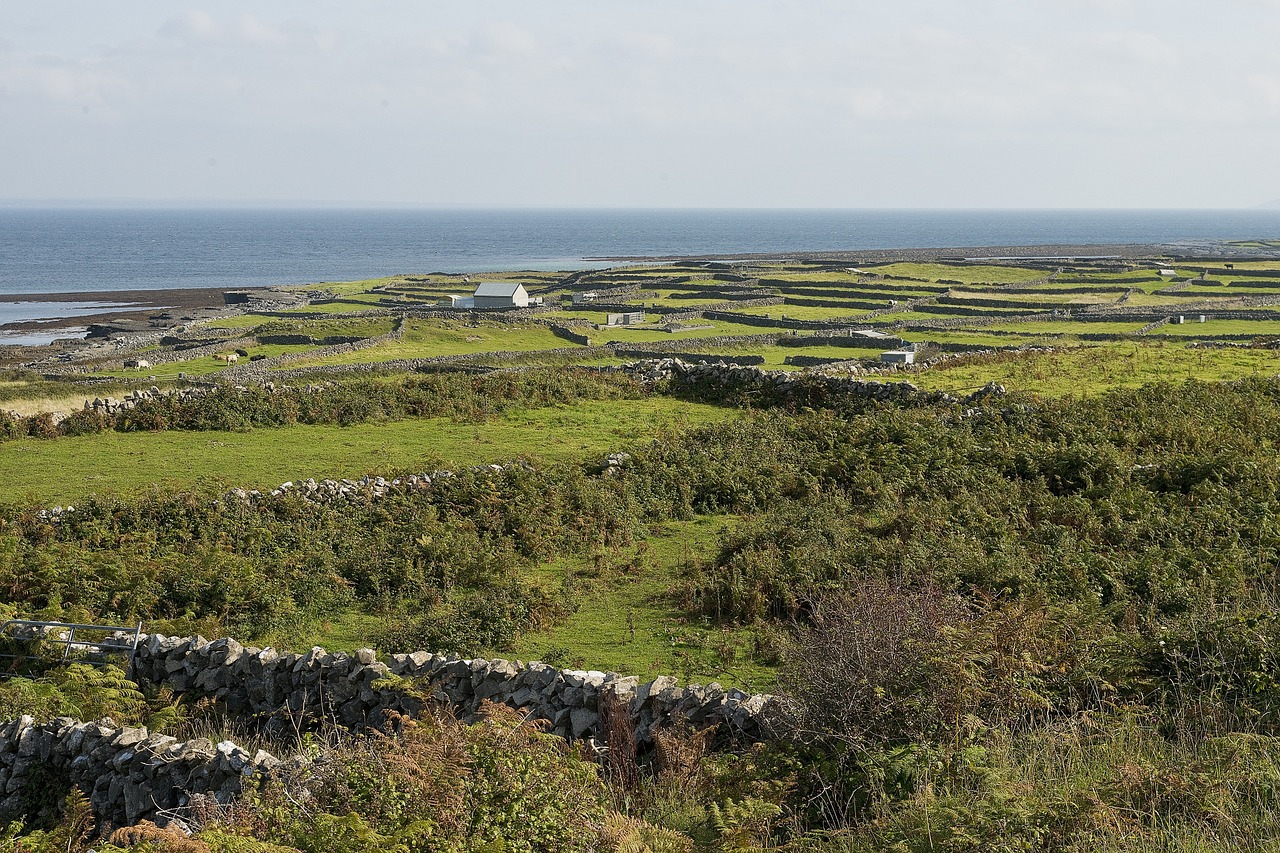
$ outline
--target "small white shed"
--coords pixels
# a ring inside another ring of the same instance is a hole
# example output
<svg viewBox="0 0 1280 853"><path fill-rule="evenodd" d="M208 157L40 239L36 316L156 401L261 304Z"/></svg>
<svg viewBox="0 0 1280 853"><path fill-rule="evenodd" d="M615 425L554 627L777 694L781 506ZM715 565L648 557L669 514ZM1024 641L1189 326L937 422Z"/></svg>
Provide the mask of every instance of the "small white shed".
<svg viewBox="0 0 1280 853"><path fill-rule="evenodd" d="M474 307L479 308L496 308L527 307L530 303L530 297L522 284L510 282L482 282L477 287L473 295Z"/></svg>

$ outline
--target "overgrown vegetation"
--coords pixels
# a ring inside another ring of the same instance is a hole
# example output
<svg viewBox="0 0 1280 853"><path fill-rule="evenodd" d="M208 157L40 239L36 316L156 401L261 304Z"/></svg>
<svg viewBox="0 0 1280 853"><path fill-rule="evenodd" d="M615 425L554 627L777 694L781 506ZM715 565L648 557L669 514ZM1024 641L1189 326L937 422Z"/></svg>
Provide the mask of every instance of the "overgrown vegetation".
<svg viewBox="0 0 1280 853"><path fill-rule="evenodd" d="M13 614L122 622L143 618L158 630L272 639L336 611L357 608L383 616L382 648L498 653L591 602L591 587L611 580L537 571L558 558L604 562L670 520L731 516L711 557L690 562L662 594L684 611L690 625L735 627L775 639L736 650L778 670L780 690L792 697L793 731L784 742L734 753L708 753L706 735L673 729L634 767L583 756L498 710L472 728L439 717L406 723L396 736L324 744L330 756L306 806L286 788L267 789L209 820L196 841L212 849L384 850L739 849L782 844L798 850L1269 850L1280 840L1280 662L1280 583L1280 380L1152 385L1082 398L989 397L981 406L850 407L816 396L791 401L751 400L764 412L635 441L625 464L608 476L584 463L459 472L426 490L326 505L290 493L248 502L196 490L86 500L56 521L27 505L0 511L0 592ZM470 418L515 402L640 393L627 381L551 370L517 379L426 379L353 385L375 402L357 411L344 389L286 395L298 418L413 416L429 412ZM69 670L5 686L0 702L9 713L101 709L140 720L164 707L117 682L84 688L88 674ZM238 416L250 425L271 424L281 409L251 392ZM70 824L22 842L32 849L69 842ZM231 419L216 394L208 412L173 420Z"/></svg>
<svg viewBox="0 0 1280 853"><path fill-rule="evenodd" d="M440 374L380 380L375 379L279 387L219 385L192 395L169 394L146 398L113 414L89 407L56 421L49 412L24 418L0 409L0 440L25 437L48 438L116 431L214 430L234 431L302 424L346 425L418 417L448 417L466 421L482 420L520 408L532 408L591 400L635 399L645 394L637 383L622 375L569 370L530 372L511 372L479 377L456 374Z"/></svg>

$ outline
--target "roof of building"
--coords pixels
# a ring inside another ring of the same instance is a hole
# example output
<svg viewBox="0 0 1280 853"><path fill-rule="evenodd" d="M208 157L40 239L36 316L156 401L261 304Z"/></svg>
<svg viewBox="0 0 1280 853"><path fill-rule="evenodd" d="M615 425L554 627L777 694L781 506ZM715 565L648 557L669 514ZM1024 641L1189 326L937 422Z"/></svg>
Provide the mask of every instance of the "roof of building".
<svg viewBox="0 0 1280 853"><path fill-rule="evenodd" d="M480 282L475 290L474 296L479 297L513 297L522 286L520 283L504 282Z"/></svg>

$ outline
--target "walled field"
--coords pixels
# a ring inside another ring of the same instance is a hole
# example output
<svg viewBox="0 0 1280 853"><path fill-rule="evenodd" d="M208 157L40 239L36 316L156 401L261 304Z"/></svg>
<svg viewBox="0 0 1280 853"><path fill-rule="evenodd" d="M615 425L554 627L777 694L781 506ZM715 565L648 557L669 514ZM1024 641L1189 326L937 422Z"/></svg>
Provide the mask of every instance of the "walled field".
<svg viewBox="0 0 1280 853"><path fill-rule="evenodd" d="M535 409L478 423L459 422L449 419L415 419L350 427L301 425L236 432L173 431L105 434L51 439L26 439L0 444L0 503L47 504L78 501L87 494L136 492L157 485L169 488L191 488L204 481L248 488L273 488L283 482L309 478L341 478L398 471L415 472L524 458L545 463L598 456L655 433L665 424L695 425L734 416L733 410L661 397Z"/></svg>
<svg viewBox="0 0 1280 853"><path fill-rule="evenodd" d="M0 379L0 434L0 614L10 617L136 625L156 633L131 671L51 659L0 683L0 725L0 785L23 850L86 849L86 809L131 822L206 778L224 794L280 757L310 764L303 793L269 782L214 820L191 810L199 850L815 850L1273 850L1280 841L1280 620L1277 615L1280 346L1280 264L1165 257L1130 260L697 262L478 277L520 282L543 303L515 311L444 311L439 300L475 283L435 271L306 287L306 299L255 302L208 322L70 348ZM305 479L387 477L444 469L430 481L312 486ZM646 329L592 328L610 312L650 309ZM117 743L99 743L105 724L46 722L62 716L127 725ZM611 709L607 670L639 679ZM501 826L477 844L474 816L497 807ZM774 698L684 686L706 682L785 696L787 715ZM887 367L881 355L906 343L920 363ZM277 646L283 659L194 635ZM458 714L408 718L443 696ZM172 763L148 758L179 740ZM262 360L217 361L236 348Z"/></svg>
<svg viewBox="0 0 1280 853"><path fill-rule="evenodd" d="M841 357L820 339L822 335L877 329L924 347L934 343L950 352L1025 346L1106 347L1150 335L1153 340L1243 342L1280 335L1280 290L1253 273L1273 269L1266 263L1243 262L1232 271L1219 264L1153 258L1149 260L1033 263L1006 261L867 264L808 262L630 266L582 273L503 273L475 278L521 282L543 305L515 313L458 311L452 316L420 316L423 311L439 312L445 294L466 294L475 283L461 276L429 273L311 286L312 302L305 307L231 315L186 332L194 346L203 334L248 337L239 347L265 362L246 371L243 358L226 376L262 378L275 371L302 372L434 358L467 360L472 366L618 365L644 351L756 357L771 367L785 367L788 356L820 360ZM209 355L207 348L186 359L180 351L148 371L146 381L211 380L229 369ZM1245 356L1195 355L1195 375L1238 376ZM648 310L646 326L597 328L609 313L629 308ZM88 375L129 379L115 359L85 360ZM367 346L324 347L324 339L378 339ZM872 367L879 352L872 342L855 355ZM572 295L591 292L605 305L574 304ZM803 346L778 348L780 338L804 336ZM312 343L278 343L279 335L312 339ZM767 295L793 303L749 304ZM150 344L138 353L153 356L167 347ZM1038 391L1054 392L1062 383L1046 380ZM1178 275L1161 277L1155 273L1167 266ZM1197 367L1205 361L1222 363L1220 369ZM917 376L920 367L892 377ZM1192 322L1168 323L1181 315ZM1180 366L1168 375L1186 376Z"/></svg>

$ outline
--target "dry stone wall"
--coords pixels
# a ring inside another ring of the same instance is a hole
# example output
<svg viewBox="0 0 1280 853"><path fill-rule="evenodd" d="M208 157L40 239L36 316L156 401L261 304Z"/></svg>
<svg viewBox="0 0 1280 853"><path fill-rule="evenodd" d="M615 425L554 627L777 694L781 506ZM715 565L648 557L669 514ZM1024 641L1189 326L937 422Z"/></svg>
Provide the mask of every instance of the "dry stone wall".
<svg viewBox="0 0 1280 853"><path fill-rule="evenodd" d="M300 654L243 646L234 640L144 635L130 673L142 685L166 686L187 699L213 699L231 714L258 722L264 730L287 734L326 722L359 730L384 724L390 711L415 717L431 703L442 703L464 720L475 719L483 702L504 703L548 724L548 732L569 739L603 739L602 711L606 695L614 697L630 718L638 747L652 745L655 730L681 720L699 728L715 726L719 742L759 742L779 735L787 717L782 699L766 694L751 695L715 684L682 686L672 676L641 682L637 677L594 671L562 670L537 662L473 659L420 652L379 657L371 648L348 655L315 648ZM303 762L297 758L286 764L262 749L252 753L228 740L216 744L204 738L186 741L105 720L84 723L66 717L40 723L27 716L0 724L0 822L20 818L31 796L62 785L75 785L88 794L98 820L124 826L146 819L162 823L199 796L226 804L258 779Z"/></svg>
<svg viewBox="0 0 1280 853"><path fill-rule="evenodd" d="M98 820L118 825L130 825L146 819L163 821L163 814L187 805L196 794L226 803L242 792L246 785L280 768L283 763L262 749L252 754L228 740L216 744L205 738L185 742L141 728L121 727L108 720L80 722L64 717L38 724L30 715L0 725L0 821L19 819L32 795L48 794L51 788L75 785L87 794Z"/></svg>
<svg viewBox="0 0 1280 853"><path fill-rule="evenodd" d="M925 391L909 382L880 382L814 372L769 371L760 368L720 364L689 364L675 358L639 362L624 368L642 380L655 381L666 380L700 395L705 394L716 396L747 393L784 402L817 405L842 399L852 401L888 402L904 405L965 402L987 396L999 386L989 386L962 400L942 392Z"/></svg>
<svg viewBox="0 0 1280 853"><path fill-rule="evenodd" d="M637 677L594 671L559 670L544 663L460 658L421 651L380 659L372 649L361 649L350 655L316 648L301 654L243 646L234 640L150 635L141 641L134 664L134 677L141 683L167 687L187 698L212 698L233 714L255 718L269 730L291 731L300 722L332 721L353 729L380 725L389 711L416 716L433 700L445 704L466 720L475 715L483 701L506 704L536 719L548 720L550 732L570 739L602 738L601 699L606 694L614 695L629 712L639 746L651 743L653 730L680 719L699 727L717 725L719 738L756 743L774 735L783 710L781 699L766 694L751 695L715 684L680 687L675 678L664 676L642 684Z"/></svg>

